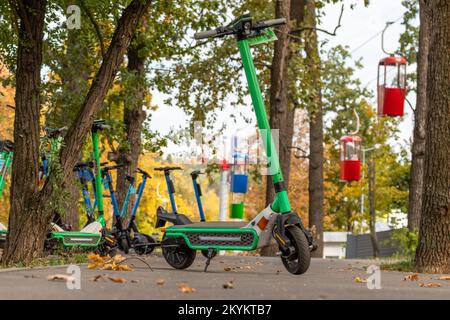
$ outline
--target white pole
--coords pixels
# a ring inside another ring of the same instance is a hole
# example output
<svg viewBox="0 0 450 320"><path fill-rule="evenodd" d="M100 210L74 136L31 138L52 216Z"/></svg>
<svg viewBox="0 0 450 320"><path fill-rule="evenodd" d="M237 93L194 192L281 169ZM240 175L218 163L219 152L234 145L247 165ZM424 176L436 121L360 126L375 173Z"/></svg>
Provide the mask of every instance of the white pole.
<svg viewBox="0 0 450 320"><path fill-rule="evenodd" d="M228 178L228 169L225 165L223 166L222 166L220 182L219 197L220 202L219 203L219 221L226 221L226 219L228 211L228 182L227 184Z"/></svg>

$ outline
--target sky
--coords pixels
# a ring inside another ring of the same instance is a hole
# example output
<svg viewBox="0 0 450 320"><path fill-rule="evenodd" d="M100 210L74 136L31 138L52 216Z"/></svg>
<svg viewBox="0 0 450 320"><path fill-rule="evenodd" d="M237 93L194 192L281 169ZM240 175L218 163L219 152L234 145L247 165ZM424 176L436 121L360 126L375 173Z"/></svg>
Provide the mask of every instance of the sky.
<svg viewBox="0 0 450 320"><path fill-rule="evenodd" d="M399 37L404 30L401 21L405 9L401 4L401 0L372 0L369 7L365 8L362 0L344 0L345 5L341 25L335 37L319 32L319 38L328 40L328 48L339 44L348 46L354 60L362 58L363 69L357 71L355 75L369 89L374 91L376 87L377 68L379 60L385 56L381 49L381 33L387 21L398 21L389 27L385 37L385 47L387 51L397 50ZM171 128L179 128L185 125L189 119L179 107L164 105L164 95L158 92L153 92L153 103L159 106L158 110L153 113L151 124L154 129L163 134L168 133ZM341 4L336 5L328 5L324 8L325 16L322 20L319 28L332 31L336 27L341 9ZM392 144L403 144L411 138L413 124L412 111L405 103L405 114L399 127L400 131L400 141L391 141ZM229 115L236 112L230 107L226 107L220 114L220 119L229 125L226 135L231 135L235 131L244 130L249 127L249 124L239 120L235 123L231 121ZM254 119L249 98L240 111ZM414 106L415 98L413 94L408 94L408 98ZM351 4L356 4L353 10L349 9ZM375 109L375 101L371 101ZM172 144L168 148L175 148Z"/></svg>

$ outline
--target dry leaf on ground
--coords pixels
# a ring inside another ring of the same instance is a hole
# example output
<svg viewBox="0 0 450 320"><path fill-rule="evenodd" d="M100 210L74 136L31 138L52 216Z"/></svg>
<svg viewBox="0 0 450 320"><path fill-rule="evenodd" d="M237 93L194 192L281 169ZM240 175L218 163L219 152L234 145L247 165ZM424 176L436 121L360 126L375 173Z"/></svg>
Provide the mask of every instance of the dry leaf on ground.
<svg viewBox="0 0 450 320"><path fill-rule="evenodd" d="M223 284L223 288L226 289L233 289L234 287L234 283L232 279L231 281L227 281L229 282Z"/></svg>
<svg viewBox="0 0 450 320"><path fill-rule="evenodd" d="M181 283L179 287L179 291L182 293L193 293L197 290L194 288L189 287L186 283Z"/></svg>
<svg viewBox="0 0 450 320"><path fill-rule="evenodd" d="M440 287L441 287L441 284L437 283L419 283L419 287L431 288Z"/></svg>
<svg viewBox="0 0 450 320"><path fill-rule="evenodd" d="M450 276L442 276L437 279L437 280L441 280L450 281Z"/></svg>
<svg viewBox="0 0 450 320"><path fill-rule="evenodd" d="M165 280L163 279L157 279L156 282L157 285L161 285L161 286L165 284Z"/></svg>
<svg viewBox="0 0 450 320"><path fill-rule="evenodd" d="M127 280L123 278L119 277L112 277L108 276L108 279L116 283L125 283Z"/></svg>
<svg viewBox="0 0 450 320"><path fill-rule="evenodd" d="M106 280L104 275L98 275L93 278L89 280L92 280L90 281L97 282L101 280L102 281L106 281Z"/></svg>
<svg viewBox="0 0 450 320"><path fill-rule="evenodd" d="M51 275L47 277L47 280L50 281L56 281L67 282L74 281L74 277L69 275L63 274L54 274L56 275Z"/></svg>
<svg viewBox="0 0 450 320"><path fill-rule="evenodd" d="M360 276L358 276L354 278L354 281L357 283L367 283L367 279L359 277Z"/></svg>
<svg viewBox="0 0 450 320"><path fill-rule="evenodd" d="M404 281L418 281L419 279L419 278L418 274L408 274L410 275L406 275L403 280Z"/></svg>
<svg viewBox="0 0 450 320"><path fill-rule="evenodd" d="M90 253L87 258L91 261L88 265L88 269L98 269L116 271L133 271L132 268L127 265L125 265L119 264L125 260L125 258L124 257L120 255L116 255L112 258L108 256L103 257L97 254Z"/></svg>

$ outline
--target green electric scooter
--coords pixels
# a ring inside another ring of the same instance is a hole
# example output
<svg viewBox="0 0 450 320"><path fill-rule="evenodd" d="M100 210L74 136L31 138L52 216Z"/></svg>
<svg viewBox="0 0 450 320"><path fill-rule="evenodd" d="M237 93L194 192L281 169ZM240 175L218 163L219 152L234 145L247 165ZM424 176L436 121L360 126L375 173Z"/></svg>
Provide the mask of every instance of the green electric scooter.
<svg viewBox="0 0 450 320"><path fill-rule="evenodd" d="M300 218L296 213L292 212L281 170L270 127L250 50L251 46L277 40L272 27L285 24L285 18L259 22L254 22L249 14L240 17L228 25L213 30L197 33L195 39L217 38L232 35L236 38L252 101L257 120L270 166L273 183L276 194L274 202L267 207L250 222L200 222L183 225L174 225L166 228L163 238L162 249L163 255L168 264L177 269L183 269L189 267L194 261L196 254L196 250L208 250L205 272L216 250L252 250L269 245L271 236L275 239L279 246L282 262L288 271L293 274L304 274L310 266L310 252L316 248L312 236L309 231L305 229ZM158 217L158 221L164 217Z"/></svg>
<svg viewBox="0 0 450 320"><path fill-rule="evenodd" d="M12 162L13 152L13 142L9 140L1 140L0 143L0 198L2 197L3 191L5 187L7 177L10 172ZM0 248L3 248L6 240L7 232L7 227L0 223Z"/></svg>
<svg viewBox="0 0 450 320"><path fill-rule="evenodd" d="M95 193L98 216L96 220L89 223L80 231L65 231L62 229L55 231L49 233L49 242L52 243L57 242L62 243L64 247L90 247L97 248L100 253L107 253L113 249L116 245L115 238L108 233L104 216L103 196L102 187L102 179L100 163L99 138L99 132L109 128L109 127L104 120L95 120L91 130L92 134L93 154L95 173Z"/></svg>

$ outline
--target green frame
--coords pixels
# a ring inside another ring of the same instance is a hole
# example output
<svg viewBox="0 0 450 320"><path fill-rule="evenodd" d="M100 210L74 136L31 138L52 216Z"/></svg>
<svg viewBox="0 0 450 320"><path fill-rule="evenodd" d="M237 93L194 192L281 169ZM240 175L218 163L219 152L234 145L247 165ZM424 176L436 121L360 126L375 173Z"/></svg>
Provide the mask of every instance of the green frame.
<svg viewBox="0 0 450 320"><path fill-rule="evenodd" d="M209 248L213 248L219 250L235 250L250 251L256 249L259 241L259 237L257 233L254 229L250 228L241 228L219 227L194 227L184 226L186 227L167 228L165 235L168 237L182 237L186 243L191 249L200 250L206 250ZM249 233L253 235L253 241L251 246L213 246L193 245L190 241L188 237L188 233L210 233L208 232L215 233L241 233L239 234Z"/></svg>
<svg viewBox="0 0 450 320"><path fill-rule="evenodd" d="M100 243L102 238L101 234L88 233L76 232L72 232L69 231L65 232L52 232L51 234L51 238L61 240L64 246L69 247L97 247ZM66 243L65 240L66 237L74 237L87 238L91 237L93 238L97 238L97 242L95 243L88 243L90 244L84 243Z"/></svg>

